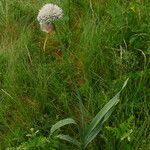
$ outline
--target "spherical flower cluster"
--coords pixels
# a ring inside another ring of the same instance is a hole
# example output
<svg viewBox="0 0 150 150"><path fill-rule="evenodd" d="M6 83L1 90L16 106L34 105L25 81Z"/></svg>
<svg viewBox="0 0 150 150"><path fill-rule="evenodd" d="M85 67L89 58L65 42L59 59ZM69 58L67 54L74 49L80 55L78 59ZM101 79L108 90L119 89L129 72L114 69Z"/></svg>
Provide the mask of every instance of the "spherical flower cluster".
<svg viewBox="0 0 150 150"><path fill-rule="evenodd" d="M53 29L54 31L54 28L53 23L58 20L62 18L63 14L63 10L58 6L54 4L48 4L44 5L39 11L39 15L38 13L37 20L38 20L41 27L41 30L48 33L52 31Z"/></svg>

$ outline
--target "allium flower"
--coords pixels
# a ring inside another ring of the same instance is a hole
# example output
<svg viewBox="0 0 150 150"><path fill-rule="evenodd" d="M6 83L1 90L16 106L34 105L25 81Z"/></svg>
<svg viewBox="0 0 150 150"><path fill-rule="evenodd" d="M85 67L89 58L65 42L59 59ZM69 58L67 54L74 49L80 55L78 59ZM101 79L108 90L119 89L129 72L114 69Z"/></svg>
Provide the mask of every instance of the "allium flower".
<svg viewBox="0 0 150 150"><path fill-rule="evenodd" d="M54 4L48 4L44 5L39 11L39 15L38 13L37 20L38 20L42 30L43 31L48 33L52 31L54 27L53 28L53 23L58 20L62 18L63 14L63 10L61 8Z"/></svg>

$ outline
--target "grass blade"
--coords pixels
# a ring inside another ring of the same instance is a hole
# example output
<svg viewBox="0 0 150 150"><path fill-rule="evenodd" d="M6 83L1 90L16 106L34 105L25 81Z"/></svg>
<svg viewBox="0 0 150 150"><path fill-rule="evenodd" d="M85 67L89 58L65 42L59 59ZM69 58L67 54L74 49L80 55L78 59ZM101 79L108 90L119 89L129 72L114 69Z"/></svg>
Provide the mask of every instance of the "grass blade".
<svg viewBox="0 0 150 150"><path fill-rule="evenodd" d="M71 118L66 118L68 119L64 119L59 121L55 124L52 126L50 134L51 133L52 134L53 133L58 129L66 125L71 124L76 124L75 120Z"/></svg>
<svg viewBox="0 0 150 150"><path fill-rule="evenodd" d="M94 118L86 130L85 131L84 140L85 142L87 138L88 139L89 139L92 132L94 129L94 133L96 131L95 128L97 128L98 124L99 125L103 118L104 118L103 124L107 119L108 119L111 114L111 112L108 116L106 115L119 101L119 97L121 92L125 87L128 81L128 78L124 83L124 84L120 91L106 104L101 110ZM89 142L87 143L86 141L85 143L86 146ZM98 129L97 132L99 131Z"/></svg>
<svg viewBox="0 0 150 150"><path fill-rule="evenodd" d="M102 122L101 123L100 122L98 126L97 124L97 126L90 134L86 140L85 138L84 148L86 148L89 143L96 137L101 130L102 128L103 123L108 120L108 119L111 115L113 111L113 108L109 110L109 111L105 116Z"/></svg>
<svg viewBox="0 0 150 150"><path fill-rule="evenodd" d="M68 135L64 135L60 134L61 135L56 136L61 139L69 142L79 147L80 147L81 143L80 145L80 141L79 143L76 139L73 138Z"/></svg>

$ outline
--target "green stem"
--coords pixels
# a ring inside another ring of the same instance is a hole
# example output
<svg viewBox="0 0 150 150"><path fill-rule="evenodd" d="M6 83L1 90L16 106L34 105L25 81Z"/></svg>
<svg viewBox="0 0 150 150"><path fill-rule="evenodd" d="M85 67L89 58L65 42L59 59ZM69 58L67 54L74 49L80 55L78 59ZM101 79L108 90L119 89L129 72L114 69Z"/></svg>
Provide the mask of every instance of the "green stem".
<svg viewBox="0 0 150 150"><path fill-rule="evenodd" d="M48 33L46 33L45 41L44 42L43 51L45 52L47 40L48 40Z"/></svg>

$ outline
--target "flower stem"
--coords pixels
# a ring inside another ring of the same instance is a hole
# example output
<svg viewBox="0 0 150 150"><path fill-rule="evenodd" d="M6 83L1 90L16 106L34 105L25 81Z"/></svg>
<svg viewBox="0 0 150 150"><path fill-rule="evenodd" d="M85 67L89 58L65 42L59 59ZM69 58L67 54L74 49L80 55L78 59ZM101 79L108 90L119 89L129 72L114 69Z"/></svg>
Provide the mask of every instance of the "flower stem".
<svg viewBox="0 0 150 150"><path fill-rule="evenodd" d="M43 47L43 51L45 52L47 40L48 40L48 34L46 32L46 35Z"/></svg>

